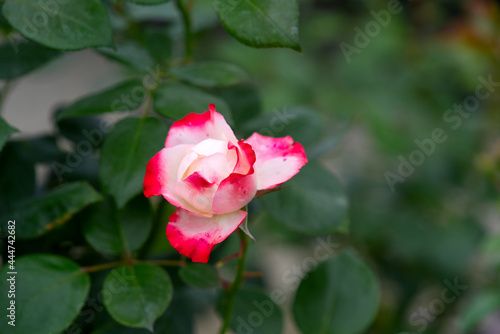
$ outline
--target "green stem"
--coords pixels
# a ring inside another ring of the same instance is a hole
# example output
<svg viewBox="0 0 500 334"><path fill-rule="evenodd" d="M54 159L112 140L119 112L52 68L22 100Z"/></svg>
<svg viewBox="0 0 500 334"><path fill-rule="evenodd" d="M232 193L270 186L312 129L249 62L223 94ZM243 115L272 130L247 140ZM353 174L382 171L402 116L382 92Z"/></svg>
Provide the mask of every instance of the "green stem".
<svg viewBox="0 0 500 334"><path fill-rule="evenodd" d="M84 267L80 270L87 273L92 272L99 271L115 267L121 265L127 264L127 262L126 260L122 260L122 261L111 262L97 265L85 267Z"/></svg>
<svg viewBox="0 0 500 334"><path fill-rule="evenodd" d="M146 263L164 266L170 266L181 267L185 265L184 261L178 260L145 260L145 261L130 259L127 258L123 260L112 262L91 266L81 268L81 272L87 273L99 271L115 267L122 265L131 265L135 264Z"/></svg>
<svg viewBox="0 0 500 334"><path fill-rule="evenodd" d="M234 306L237 295L242 285L245 273L245 265L249 241L249 237L240 229L238 231L241 242L241 251L237 267L236 277L233 283L230 288L226 293L223 308L224 318L224 322L220 334L225 334L229 328L233 313Z"/></svg>
<svg viewBox="0 0 500 334"><path fill-rule="evenodd" d="M0 91L0 115L2 111L2 107L6 99L6 97L8 93L10 86L10 81L6 81L3 86L1 90Z"/></svg>
<svg viewBox="0 0 500 334"><path fill-rule="evenodd" d="M185 52L185 62L191 61L193 54L193 48L194 42L189 8L185 4L184 6L183 0L176 0L176 4L181 14L184 26L184 30Z"/></svg>
<svg viewBox="0 0 500 334"><path fill-rule="evenodd" d="M146 260L148 261L143 261L141 262L146 263L153 264L163 266L170 266L181 267L185 266L185 262L178 260Z"/></svg>
<svg viewBox="0 0 500 334"><path fill-rule="evenodd" d="M151 107L151 100L152 102L151 93L147 91L146 100L143 111L141 119L142 118L146 118L148 114Z"/></svg>

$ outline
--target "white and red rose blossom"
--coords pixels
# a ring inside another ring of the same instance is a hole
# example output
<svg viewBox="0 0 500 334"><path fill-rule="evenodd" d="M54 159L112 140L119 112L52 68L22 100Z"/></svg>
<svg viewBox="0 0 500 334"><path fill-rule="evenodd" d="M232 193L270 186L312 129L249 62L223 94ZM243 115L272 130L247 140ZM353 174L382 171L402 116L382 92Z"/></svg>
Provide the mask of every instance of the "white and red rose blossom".
<svg viewBox="0 0 500 334"><path fill-rule="evenodd" d="M247 139L238 141L222 115L215 111L215 106L211 104L208 111L201 114L192 113L172 125L166 138L165 147L149 161L143 185L145 197L161 195L178 209L171 215L166 230L167 237L174 248L194 261L206 263L214 246L227 238L245 220L247 213L241 209L251 201L259 190L266 190L278 186L292 177L308 162L302 144L292 142L292 137L274 138L255 133Z"/></svg>

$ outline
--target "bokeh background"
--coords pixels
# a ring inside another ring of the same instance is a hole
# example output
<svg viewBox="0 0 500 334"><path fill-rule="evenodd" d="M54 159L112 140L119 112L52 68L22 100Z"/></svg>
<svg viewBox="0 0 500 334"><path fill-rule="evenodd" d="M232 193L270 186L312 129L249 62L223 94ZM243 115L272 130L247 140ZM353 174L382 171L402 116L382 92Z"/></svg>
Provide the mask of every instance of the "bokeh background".
<svg viewBox="0 0 500 334"><path fill-rule="evenodd" d="M350 233L334 233L332 239L342 247L354 247L377 274L381 290L379 309L368 333L500 334L500 113L500 52L500 7L497 1L478 0L402 1L403 11L390 15L390 22L368 37L366 45L356 46L356 35L375 19L371 11L387 10L388 1L300 0L300 36L303 54L286 49L254 49L241 44L229 35L219 23L210 1L199 0L195 3L193 20L196 36L195 60L225 60L238 65L250 74L251 84L244 86L248 99L234 98L230 90L214 91L242 111L235 115L235 127L240 137L246 137L254 131L280 136L291 135L305 146L309 156L316 158L337 177L349 203L343 227ZM136 69L156 61L131 46L121 64L92 49L66 53L42 68L10 83L9 93L2 107L2 115L8 123L21 131L12 137L18 141L52 135L56 130L53 120L55 109L133 75ZM299 333L290 310L297 287L286 281L286 273L312 254L319 241L296 226L291 229L279 223L264 209L266 197L253 203L250 209L257 213L249 226L257 241L251 245L250 269L263 272L264 276L252 282L269 290L282 289L287 296L283 305L286 322L283 334ZM182 52L182 27L179 14L171 3L153 7L126 5L128 19L112 16L112 24L126 37L152 28L165 34L173 59ZM47 252L65 255L84 263L97 258L82 238L65 227L34 242L19 242L19 253ZM214 293L196 291L184 299L194 304L192 330L197 333L216 333L220 324L213 303ZM409 161L412 153L420 149L414 141L428 141L435 129L442 129L446 137L443 143L433 142L434 149L414 168L391 185L387 175L398 175L402 160ZM87 179L96 186L97 157L89 157L84 166L70 177ZM147 248L152 255L159 257L172 253L159 227L158 235ZM435 303L449 283L458 281L464 287L452 302ZM48 163L36 165L39 187L54 175ZM219 258L237 247L237 237L232 237L217 250ZM465 101L479 101L464 115L448 111ZM90 333L110 318L103 312L83 330ZM474 100L478 89L486 80L493 83L480 92L490 92L489 97ZM58 149L64 152L74 149L70 141L58 139ZM357 51L347 55L342 49L343 42L355 47ZM417 314L423 308L432 308L428 318ZM304 231L313 221L298 221ZM112 121L131 114L105 116ZM455 117L453 122L446 119L446 115ZM97 274L92 278L97 281L103 278Z"/></svg>

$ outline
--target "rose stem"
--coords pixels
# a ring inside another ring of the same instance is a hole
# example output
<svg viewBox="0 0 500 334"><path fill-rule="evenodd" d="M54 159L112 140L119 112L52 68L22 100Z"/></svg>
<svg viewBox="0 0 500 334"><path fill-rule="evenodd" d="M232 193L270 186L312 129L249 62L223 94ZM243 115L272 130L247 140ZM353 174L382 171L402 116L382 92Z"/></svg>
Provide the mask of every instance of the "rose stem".
<svg viewBox="0 0 500 334"><path fill-rule="evenodd" d="M225 334L229 328L233 313L234 306L237 294L241 287L244 278L245 270L245 265L247 253L248 248L249 238L243 231L239 229L238 231L241 242L241 251L237 266L236 278L230 288L226 293L223 306L224 323L222 328L219 334Z"/></svg>

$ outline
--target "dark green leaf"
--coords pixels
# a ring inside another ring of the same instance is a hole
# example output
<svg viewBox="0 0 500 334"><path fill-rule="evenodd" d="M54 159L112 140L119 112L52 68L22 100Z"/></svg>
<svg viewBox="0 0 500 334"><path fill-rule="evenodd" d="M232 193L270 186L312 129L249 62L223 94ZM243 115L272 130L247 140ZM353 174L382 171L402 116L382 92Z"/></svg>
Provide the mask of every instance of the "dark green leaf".
<svg viewBox="0 0 500 334"><path fill-rule="evenodd" d="M244 44L257 48L274 47L282 47L289 48L301 52L299 41L298 25L299 9L297 0L275 0L271 1L265 0L215 0L214 3L217 14L225 28L231 35Z"/></svg>
<svg viewBox="0 0 500 334"><path fill-rule="evenodd" d="M111 130L111 126L110 122L96 117L83 117L63 119L55 123L61 135L73 142L77 144L83 141L90 142L93 147L99 147L102 143L105 135ZM62 110L58 110L55 115L56 119Z"/></svg>
<svg viewBox="0 0 500 334"><path fill-rule="evenodd" d="M139 70L145 70L155 66L155 62L146 49L142 45L135 41L127 41L116 46L116 50L112 50L108 48L101 48L97 49L98 52L108 58L118 62L129 67Z"/></svg>
<svg viewBox="0 0 500 334"><path fill-rule="evenodd" d="M376 277L368 266L352 251L345 251L339 255L322 263L303 280L298 288L293 307L295 318L298 326L303 333L340 334L353 334L364 333L373 320L377 312L379 299L379 287Z"/></svg>
<svg viewBox="0 0 500 334"><path fill-rule="evenodd" d="M4 2L0 2L0 31L1 31L7 36L12 32L12 28L11 26L5 18L3 14L3 10ZM12 35L10 35L9 38L12 38Z"/></svg>
<svg viewBox="0 0 500 334"><path fill-rule="evenodd" d="M254 131L266 136L279 137L290 136L296 141L302 144L306 149L306 153L308 153L308 147L317 142L321 135L322 129L322 120L315 111L305 107L298 107L288 108L285 106L282 110L275 108L272 112L253 119L243 125L242 127L244 131L245 137L250 136Z"/></svg>
<svg viewBox="0 0 500 334"><path fill-rule="evenodd" d="M283 317L280 307L276 304L259 288L253 287L251 288L244 288L238 292L235 302L232 320L231 321L231 328L237 333L270 334L282 333L283 323Z"/></svg>
<svg viewBox="0 0 500 334"><path fill-rule="evenodd" d="M14 150L17 150L17 152L24 160L33 164L42 162L43 163L50 163L62 157L62 152L60 151L56 141L56 137L49 135L41 135L43 136L33 137L28 139L20 140L14 140L10 142L10 144Z"/></svg>
<svg viewBox="0 0 500 334"><path fill-rule="evenodd" d="M155 29L151 28L149 29L145 29L142 39L143 44L148 50L150 55L158 62L164 62L171 58L172 52L172 41L166 29L160 29L162 28Z"/></svg>
<svg viewBox="0 0 500 334"><path fill-rule="evenodd" d="M131 79L108 88L101 92L84 97L78 100L62 110L57 115L57 121L67 118L119 111L128 111L137 109L142 103L144 99L146 91L140 79Z"/></svg>
<svg viewBox="0 0 500 334"><path fill-rule="evenodd" d="M179 271L179 275L182 280L187 284L197 287L204 288L211 288L219 286L219 279L217 271L214 267L206 264L193 263L183 267Z"/></svg>
<svg viewBox="0 0 500 334"><path fill-rule="evenodd" d="M4 15L13 27L26 37L48 47L64 50L77 50L92 47L113 45L111 27L106 8L100 0L88 0L84 1L74 0L47 2L36 0L7 0L3 8Z"/></svg>
<svg viewBox="0 0 500 334"><path fill-rule="evenodd" d="M82 182L74 182L62 185L50 191L43 196L29 199L18 203L8 211L0 213L4 230L8 220L16 220L17 225L16 232L16 237L21 238L33 238L39 236L64 223L72 217L77 212L87 205L98 201L102 199L101 195L86 183Z"/></svg>
<svg viewBox="0 0 500 334"><path fill-rule="evenodd" d="M194 319L196 308L200 309L200 290L194 291L190 289L179 290L175 289L172 300L167 309L156 321L154 324L154 333L177 334L193 334L194 332L193 328L195 321ZM151 331L140 328L127 327L120 325L113 321L93 331L92 334L151 334ZM194 292L190 294L189 292Z"/></svg>
<svg viewBox="0 0 500 334"><path fill-rule="evenodd" d="M15 280L15 298L9 299L5 297L1 298L1 306L3 310L7 309L9 300L15 300L15 326L8 325L6 316L0 323L0 333L22 334L33 333L41 334L58 333L62 332L78 314L86 299L90 286L90 280L88 274L84 273L78 265L71 261L60 256L36 254L18 258L15 263L15 270L17 274ZM0 272L3 278L0 282L0 288L6 295L10 288L9 282L5 279L11 277L8 273L12 271L6 264Z"/></svg>
<svg viewBox="0 0 500 334"><path fill-rule="evenodd" d="M147 164L150 159L163 147L168 130L167 126L159 120L151 117L142 119L136 118L126 118L117 123L114 128L105 139L102 150L99 174L102 185L115 198L119 208L123 207L126 202L140 192L141 192Z"/></svg>
<svg viewBox="0 0 500 334"><path fill-rule="evenodd" d="M223 115L228 123L228 124L232 124L232 119L230 111L225 101L200 89L178 83L168 83L160 85L155 91L153 97L154 101L154 108L159 114L175 120L180 119L190 113L201 113L208 110L208 105L212 103L215 104L217 111Z"/></svg>
<svg viewBox="0 0 500 334"><path fill-rule="evenodd" d="M123 209L118 210L111 199L92 205L89 209L89 215L86 219L83 228L84 235L87 241L98 251L107 254L128 254L140 248L146 240L151 230L152 224L152 216L149 202L144 196L140 196L130 201Z"/></svg>
<svg viewBox="0 0 500 334"><path fill-rule="evenodd" d="M55 58L56 56L60 55L60 51L53 50L45 47L37 43L26 40L24 40L15 44L9 42L0 45L0 64L4 64L4 66L0 66L0 79L13 79L28 73L33 70Z"/></svg>
<svg viewBox="0 0 500 334"><path fill-rule="evenodd" d="M259 115L262 110L262 105L260 96L257 88L255 85L247 84L241 84L219 88L215 92L228 103L233 117L235 125L239 125Z"/></svg>
<svg viewBox="0 0 500 334"><path fill-rule="evenodd" d="M0 214L10 211L10 209L15 207L20 202L32 197L35 191L35 173L34 164L24 158L22 154L14 143L8 142L0 155Z"/></svg>
<svg viewBox="0 0 500 334"><path fill-rule="evenodd" d="M1 117L0 118L0 152L8 139L13 133L17 132L19 131L15 128L11 126ZM1 59L0 62L1 64Z"/></svg>
<svg viewBox="0 0 500 334"><path fill-rule="evenodd" d="M148 264L140 264L131 266L123 266L116 269L109 273L105 280L103 288L113 293L112 298L103 301L108 311L117 322L130 327L138 327L152 330L155 321L166 309L172 299L173 289L172 284L169 277L164 270L159 267Z"/></svg>
<svg viewBox="0 0 500 334"><path fill-rule="evenodd" d="M171 73L178 77L180 79L194 85L206 87L227 86L242 82L248 79L248 75L240 68L233 64L221 62L204 62L202 63L197 63L171 69Z"/></svg>
<svg viewBox="0 0 500 334"><path fill-rule="evenodd" d="M348 200L341 186L334 175L325 169L317 163L310 161L302 168L298 174L285 184L285 189L265 195L263 203L270 215L278 222L295 231L308 234L325 234L336 231L345 231L347 219Z"/></svg>

